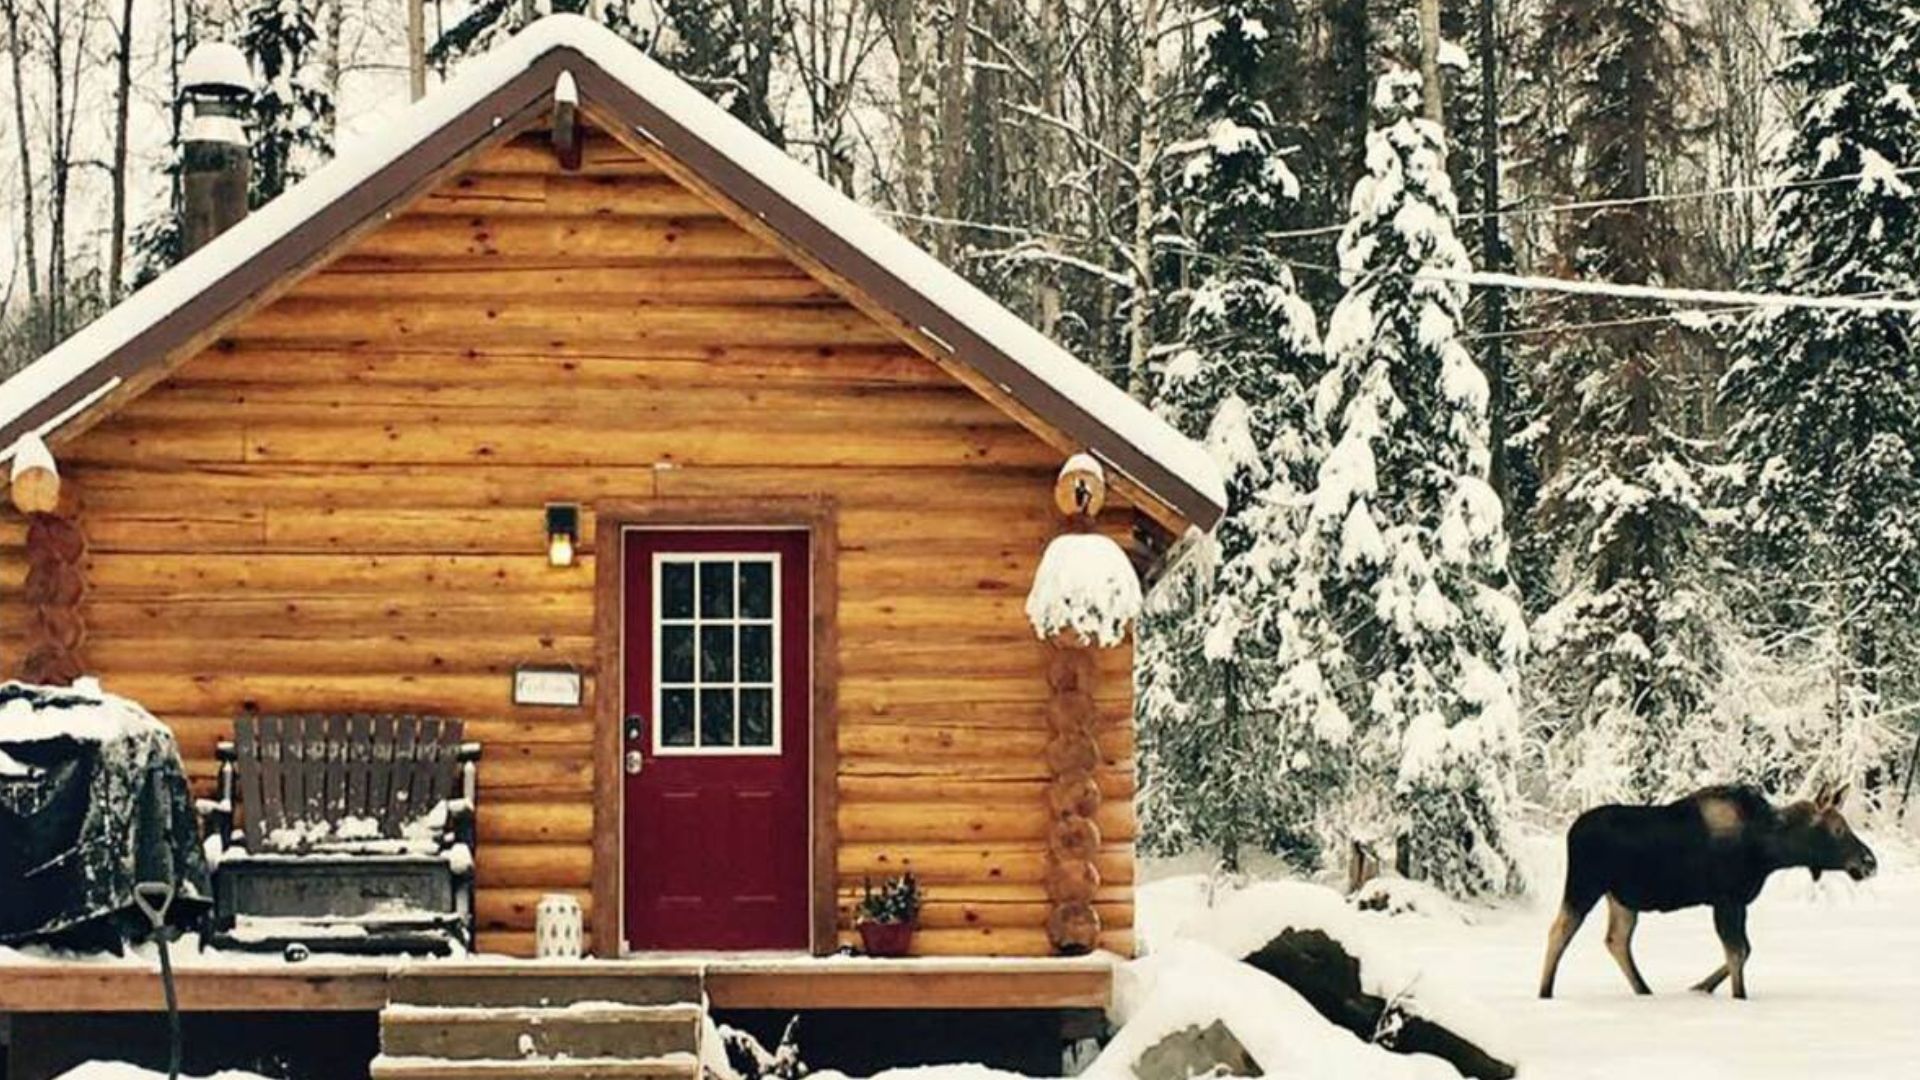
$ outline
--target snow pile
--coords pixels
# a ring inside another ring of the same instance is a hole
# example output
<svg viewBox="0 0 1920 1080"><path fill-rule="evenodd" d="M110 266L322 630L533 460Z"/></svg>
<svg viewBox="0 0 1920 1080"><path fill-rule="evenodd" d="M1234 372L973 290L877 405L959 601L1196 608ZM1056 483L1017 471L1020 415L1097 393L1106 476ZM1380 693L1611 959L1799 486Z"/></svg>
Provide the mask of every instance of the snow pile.
<svg viewBox="0 0 1920 1080"><path fill-rule="evenodd" d="M1400 1055L1359 1040L1326 1020L1290 987L1198 941L1187 941L1128 966L1116 988L1115 1019L1122 1025L1117 1035L1083 1076L1099 1080L1131 1077L1131 1065L1146 1051L1177 1031L1219 1022L1225 1025L1267 1076L1338 1077L1342 1080L1457 1080L1455 1070L1434 1057Z"/></svg>
<svg viewBox="0 0 1920 1080"><path fill-rule="evenodd" d="M41 686L15 681L0 684L0 739L16 744L66 737L78 740L104 743L150 731L171 735L169 730L141 706L130 700L104 692L94 679L80 679L71 687Z"/></svg>
<svg viewBox="0 0 1920 1080"><path fill-rule="evenodd" d="M1447 978L1406 960L1405 955L1382 930L1378 916L1355 910L1337 891L1321 886L1295 880L1256 883L1231 895L1178 930L1176 938L1202 943L1229 957L1238 958L1253 954L1288 930L1317 930L1327 935L1359 963L1362 991L1398 1004L1405 1012L1438 1022L1497 1056L1508 1036L1498 1019L1450 984Z"/></svg>
<svg viewBox="0 0 1920 1080"><path fill-rule="evenodd" d="M1389 915L1417 915L1452 923L1469 924L1474 921L1470 911L1442 891L1427 883L1399 877L1380 876L1371 879L1347 899L1358 910ZM1521 843L1516 838L1516 851Z"/></svg>
<svg viewBox="0 0 1920 1080"><path fill-rule="evenodd" d="M149 1070L124 1062L94 1061L82 1064L56 1078L56 1080L166 1080L167 1072ZM203 1080L268 1080L258 1073L235 1071L222 1071L207 1077Z"/></svg>
<svg viewBox="0 0 1920 1080"><path fill-rule="evenodd" d="M1061 637L1103 647L1115 646L1124 641L1128 628L1141 613L1142 595L1139 580L1127 556L1111 538L1097 534L1068 534L1055 538L1047 547L1026 604L1026 613L1037 635L1044 639Z"/></svg>

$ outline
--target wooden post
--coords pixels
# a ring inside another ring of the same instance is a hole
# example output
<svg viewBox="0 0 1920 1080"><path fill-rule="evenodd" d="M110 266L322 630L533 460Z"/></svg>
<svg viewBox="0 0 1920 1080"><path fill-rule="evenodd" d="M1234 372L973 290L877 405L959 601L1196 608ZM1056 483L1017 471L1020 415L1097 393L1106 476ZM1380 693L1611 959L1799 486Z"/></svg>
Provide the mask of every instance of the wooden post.
<svg viewBox="0 0 1920 1080"><path fill-rule="evenodd" d="M28 520L25 550L28 566L23 595L31 610L16 676L23 681L48 685L69 685L85 671L79 654L85 638L83 615L85 537L72 516L70 493L64 512L60 479L48 456L44 461L18 462L12 476L10 493L15 506Z"/></svg>
<svg viewBox="0 0 1920 1080"><path fill-rule="evenodd" d="M1102 926L1093 901L1101 881L1095 860L1102 843L1095 817L1103 799L1094 774L1101 760L1096 737L1095 661L1092 645L1062 633L1051 642L1048 676L1051 693L1048 712L1050 736L1046 751L1051 780L1047 789L1050 817L1046 887L1051 906L1046 927L1050 943L1058 954L1074 955L1090 952L1098 947ZM1056 505L1067 519L1068 532L1095 532L1095 518L1105 498L1104 476L1092 461L1075 458L1062 470L1055 487Z"/></svg>

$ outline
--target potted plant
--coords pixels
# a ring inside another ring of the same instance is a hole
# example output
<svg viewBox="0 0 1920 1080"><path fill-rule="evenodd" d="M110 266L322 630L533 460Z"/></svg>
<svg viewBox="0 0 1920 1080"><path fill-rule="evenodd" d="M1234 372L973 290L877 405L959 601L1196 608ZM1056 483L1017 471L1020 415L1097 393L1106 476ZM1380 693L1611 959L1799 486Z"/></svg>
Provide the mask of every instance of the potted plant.
<svg viewBox="0 0 1920 1080"><path fill-rule="evenodd" d="M916 878L910 873L900 877L888 879L877 890L869 879L863 885L863 894L857 909L856 922L866 955L880 957L902 957L908 954L921 903L921 896Z"/></svg>

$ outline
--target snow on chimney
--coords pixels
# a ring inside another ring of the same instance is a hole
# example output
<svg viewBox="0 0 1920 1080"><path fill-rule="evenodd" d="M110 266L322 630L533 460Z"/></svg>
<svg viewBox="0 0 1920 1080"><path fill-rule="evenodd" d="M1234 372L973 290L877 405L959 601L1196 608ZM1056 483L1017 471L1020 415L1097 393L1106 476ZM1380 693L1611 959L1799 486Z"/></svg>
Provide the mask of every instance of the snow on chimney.
<svg viewBox="0 0 1920 1080"><path fill-rule="evenodd" d="M250 181L250 151L242 118L253 94L251 73L245 55L233 44L210 40L197 45L185 59L181 76L183 106L191 111L183 137L183 254L191 254L247 215Z"/></svg>

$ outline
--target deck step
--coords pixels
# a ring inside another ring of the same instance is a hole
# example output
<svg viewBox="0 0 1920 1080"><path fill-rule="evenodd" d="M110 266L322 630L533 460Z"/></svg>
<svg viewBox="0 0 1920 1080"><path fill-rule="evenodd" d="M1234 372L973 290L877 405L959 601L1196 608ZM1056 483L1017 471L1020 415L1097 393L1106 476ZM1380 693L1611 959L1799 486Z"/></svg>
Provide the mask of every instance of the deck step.
<svg viewBox="0 0 1920 1080"><path fill-rule="evenodd" d="M696 1080L700 1072L696 1055L684 1053L636 1060L609 1058L530 1058L515 1060L458 1060L441 1058L380 1055L373 1060L369 1071L373 1080Z"/></svg>
<svg viewBox="0 0 1920 1080"><path fill-rule="evenodd" d="M605 965L575 969L502 971L483 968L467 971L449 968L396 972L390 986L390 1002L405 1005L493 1007L535 1006L560 1007L587 1002L604 1002L625 1005L661 1005L699 1003L702 998L701 972L694 967L650 968L629 971L609 971Z"/></svg>
<svg viewBox="0 0 1920 1080"><path fill-rule="evenodd" d="M698 1004L636 1005L588 1002L560 1008L390 1006L381 1015L382 1052L399 1057L423 1057L469 1060L567 1056L573 1058L649 1058L667 1054L697 1052L702 1013Z"/></svg>
<svg viewBox="0 0 1920 1080"><path fill-rule="evenodd" d="M389 1002L380 1015L381 1053L370 1070L376 1080L486 1080L490 1078L566 1078L570 1080L698 1080L705 1002L703 975L698 967L677 964L613 965L589 964L452 965L396 971L389 983Z"/></svg>

